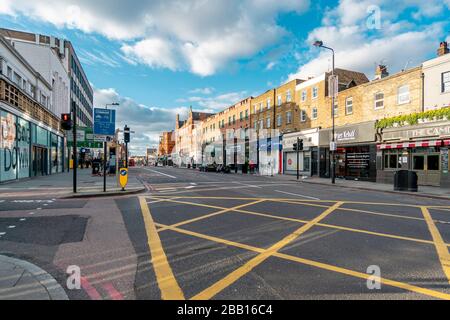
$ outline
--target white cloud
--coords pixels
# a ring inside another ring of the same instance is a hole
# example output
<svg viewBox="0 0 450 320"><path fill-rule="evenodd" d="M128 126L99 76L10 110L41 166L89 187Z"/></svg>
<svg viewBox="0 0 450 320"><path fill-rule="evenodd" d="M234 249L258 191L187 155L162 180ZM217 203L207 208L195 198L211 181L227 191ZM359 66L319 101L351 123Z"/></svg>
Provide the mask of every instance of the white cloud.
<svg viewBox="0 0 450 320"><path fill-rule="evenodd" d="M128 45L124 45L121 49L126 57L130 58L135 61L140 61L146 64L151 67L157 68L161 67L163 68L167 68L173 71L177 70L179 66L176 56L174 54L174 50L173 45L169 42L163 39L159 38L150 38L141 41L132 46Z"/></svg>
<svg viewBox="0 0 450 320"><path fill-rule="evenodd" d="M441 1L433 0L425 2L413 0L392 1L384 0L366 0L362 1L350 0L342 0L337 7L331 9L326 12L322 25L311 31L308 36L306 41L310 46L303 56L298 56L300 66L296 73L289 75L289 79L315 76L331 69L331 51L315 48L311 44L316 40L321 40L336 51L336 67L345 68L366 73L369 78L374 74L375 65L382 62L387 64L391 73L401 71L405 66L412 67L433 56L440 41L446 37L444 30L448 26L448 22L421 25L412 19L402 20L399 14L407 8L411 9L415 18L420 19L415 13L420 11L422 17L444 13L445 9ZM366 20L370 14L366 11L369 5L380 5L381 13L381 30L368 30Z"/></svg>
<svg viewBox="0 0 450 320"><path fill-rule="evenodd" d="M211 95L215 90L216 89L209 87L205 87L207 88L197 88L190 91L189 92L189 93L194 94Z"/></svg>
<svg viewBox="0 0 450 320"><path fill-rule="evenodd" d="M193 96L186 98L178 99L177 102L184 103L192 104L195 110L210 113L215 113L221 111L226 108L231 106L244 99L248 97L248 94L245 90L240 92L231 92L209 97Z"/></svg>
<svg viewBox="0 0 450 320"><path fill-rule="evenodd" d="M168 108L150 107L140 104L130 98L123 97L114 88L104 89L100 89L94 88L94 106L103 106L108 103L117 102L121 105L116 107L117 113L116 117L117 121L117 128L123 128L126 124L136 133L132 135L132 140L130 146L130 150L135 154L141 155L145 154L146 148L150 147L157 146L159 142L159 136L161 132L173 130L175 126L175 121L177 113L184 117L188 114L188 107Z"/></svg>
<svg viewBox="0 0 450 320"><path fill-rule="evenodd" d="M42 0L38 1L20 0L2 0L0 13L25 15L34 19L42 20L60 27L76 28L87 33L99 33L109 38L128 41L122 49L128 59L157 68L167 68L171 70L188 70L202 76L212 75L232 61L250 57L266 47L280 42L286 33L278 24L276 19L280 13L287 12L303 13L309 6L309 0L217 0L213 2L205 0L143 0L123 1L101 0L94 1L86 0Z"/></svg>

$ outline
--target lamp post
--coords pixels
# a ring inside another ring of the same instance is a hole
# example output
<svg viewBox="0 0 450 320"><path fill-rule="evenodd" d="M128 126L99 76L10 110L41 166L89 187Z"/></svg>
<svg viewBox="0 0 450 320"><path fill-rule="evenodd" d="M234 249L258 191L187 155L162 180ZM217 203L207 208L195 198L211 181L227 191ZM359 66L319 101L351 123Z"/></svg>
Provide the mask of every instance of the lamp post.
<svg viewBox="0 0 450 320"><path fill-rule="evenodd" d="M103 187L103 191L106 192L106 173L107 153L107 142L105 139L104 144L104 151L103 168L103 176L104 180ZM119 103L110 103L112 104L107 104L105 105L105 109L108 110L108 106L119 106ZM117 168L116 169L117 171Z"/></svg>
<svg viewBox="0 0 450 320"><path fill-rule="evenodd" d="M332 161L331 170L331 174L332 184L336 184L336 152L335 129L335 94L334 90L337 90L337 88L329 88L329 90L333 89L332 96L332 142L330 146L331 157ZM331 51L332 53L332 77L334 81L335 65L335 52L333 48L328 47L323 44L323 41L316 41L313 45L319 48L323 48Z"/></svg>

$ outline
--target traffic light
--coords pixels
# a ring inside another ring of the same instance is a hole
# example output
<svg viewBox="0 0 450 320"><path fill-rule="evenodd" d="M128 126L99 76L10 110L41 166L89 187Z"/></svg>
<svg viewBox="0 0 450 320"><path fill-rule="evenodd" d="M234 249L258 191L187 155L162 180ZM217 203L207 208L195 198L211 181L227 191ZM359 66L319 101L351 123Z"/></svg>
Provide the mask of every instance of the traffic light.
<svg viewBox="0 0 450 320"><path fill-rule="evenodd" d="M71 114L69 113L67 114L62 114L61 119L61 128L68 131L72 129L73 125L72 119L71 118Z"/></svg>
<svg viewBox="0 0 450 320"><path fill-rule="evenodd" d="M304 144L303 140L300 140L299 143L298 147L298 151L303 151L304 149Z"/></svg>
<svg viewBox="0 0 450 320"><path fill-rule="evenodd" d="M127 126L125 126L124 131L124 139L125 143L129 143L130 141L130 128Z"/></svg>
<svg viewBox="0 0 450 320"><path fill-rule="evenodd" d="M296 142L293 146L293 150L296 151L298 151L298 145Z"/></svg>

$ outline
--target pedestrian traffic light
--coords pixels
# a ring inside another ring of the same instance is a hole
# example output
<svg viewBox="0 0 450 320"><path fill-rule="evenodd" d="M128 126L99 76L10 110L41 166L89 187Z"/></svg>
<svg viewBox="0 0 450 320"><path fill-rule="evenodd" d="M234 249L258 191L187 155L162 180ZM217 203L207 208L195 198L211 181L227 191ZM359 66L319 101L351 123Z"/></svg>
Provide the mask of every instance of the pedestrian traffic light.
<svg viewBox="0 0 450 320"><path fill-rule="evenodd" d="M72 129L73 125L70 112L67 114L62 114L61 119L61 128L68 131Z"/></svg>
<svg viewBox="0 0 450 320"><path fill-rule="evenodd" d="M124 131L124 139L125 143L129 143L130 141L130 128L127 126L125 126Z"/></svg>

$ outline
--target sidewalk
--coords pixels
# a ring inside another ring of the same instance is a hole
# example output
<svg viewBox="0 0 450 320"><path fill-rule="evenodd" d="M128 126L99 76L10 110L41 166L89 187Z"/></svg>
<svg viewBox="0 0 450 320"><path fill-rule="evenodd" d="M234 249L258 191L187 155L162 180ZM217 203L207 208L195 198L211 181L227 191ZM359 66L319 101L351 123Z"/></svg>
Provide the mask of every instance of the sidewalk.
<svg viewBox="0 0 450 320"><path fill-rule="evenodd" d="M38 267L28 262L0 255L0 300L68 300L68 297L64 290L51 275Z"/></svg>
<svg viewBox="0 0 450 320"><path fill-rule="evenodd" d="M77 195L73 194L73 171L53 175L21 180L4 184L0 184L0 194L9 193L15 193L22 192L47 194L50 192L57 197L78 197L101 196L108 196L122 194L131 194L145 191L145 188L133 173L133 170L130 170L128 184L125 192L121 192L121 187L118 185L116 176L107 176L106 183L107 189L107 193L103 193L103 177L99 176L93 177L91 169L77 170Z"/></svg>
<svg viewBox="0 0 450 320"><path fill-rule="evenodd" d="M380 183L361 181L349 180L337 179L335 187L347 188L371 191L375 191L391 193L404 194L417 196L422 197L450 200L450 189L446 188L435 187L429 186L419 186L419 192L406 192L394 191L393 185ZM301 178L299 182L306 183L333 186L330 179L314 177ZM295 176L279 175L275 177L282 180L297 181Z"/></svg>

